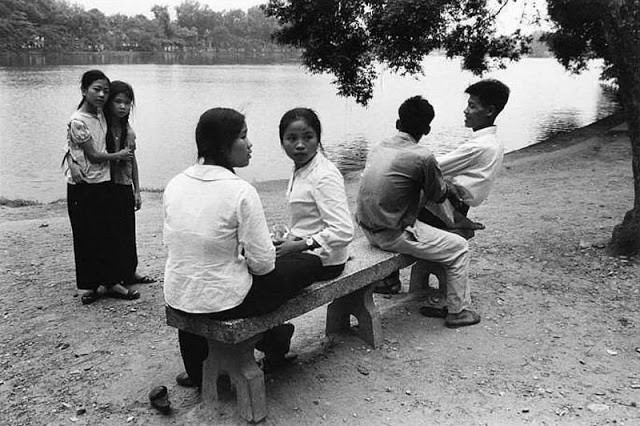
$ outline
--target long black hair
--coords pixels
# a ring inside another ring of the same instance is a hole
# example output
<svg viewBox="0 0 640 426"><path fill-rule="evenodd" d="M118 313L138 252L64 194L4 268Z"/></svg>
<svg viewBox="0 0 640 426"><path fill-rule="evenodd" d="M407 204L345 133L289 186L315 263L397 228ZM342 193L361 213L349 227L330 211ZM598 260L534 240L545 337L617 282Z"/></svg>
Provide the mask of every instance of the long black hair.
<svg viewBox="0 0 640 426"><path fill-rule="evenodd" d="M113 107L112 102L118 94L123 94L129 98L132 104L132 109L135 102L134 92L131 86L127 83L122 81L117 80L110 83L110 87L109 96L104 109L105 118L110 129L113 125ZM128 135L128 127L129 113L127 115L121 118L119 123L121 128L120 140L123 144L126 140ZM108 131L106 139L107 152L112 153L116 151L116 144L112 132Z"/></svg>

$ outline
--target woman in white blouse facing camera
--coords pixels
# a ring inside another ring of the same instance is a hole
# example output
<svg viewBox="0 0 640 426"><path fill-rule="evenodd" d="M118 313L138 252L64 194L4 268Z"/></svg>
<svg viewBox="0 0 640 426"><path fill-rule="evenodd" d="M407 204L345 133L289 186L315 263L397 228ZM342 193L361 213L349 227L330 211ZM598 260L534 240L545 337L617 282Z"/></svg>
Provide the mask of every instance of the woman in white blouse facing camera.
<svg viewBox="0 0 640 426"><path fill-rule="evenodd" d="M330 279L339 275L343 270L348 257L347 245L352 241L354 234L353 222L349 211L343 177L334 164L329 161L322 152L320 120L315 112L308 108L296 108L284 113L279 125L279 133L281 145L287 155L294 163L294 171L288 186L287 193L291 216L290 231L289 238L275 246L278 258L286 256L289 260L305 264L304 270L318 280Z"/></svg>

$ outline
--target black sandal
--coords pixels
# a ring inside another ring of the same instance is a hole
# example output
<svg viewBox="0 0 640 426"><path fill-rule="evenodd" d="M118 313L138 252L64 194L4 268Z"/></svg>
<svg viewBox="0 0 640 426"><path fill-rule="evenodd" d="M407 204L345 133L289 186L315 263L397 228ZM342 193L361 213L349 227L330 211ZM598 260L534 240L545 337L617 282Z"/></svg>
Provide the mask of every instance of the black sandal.
<svg viewBox="0 0 640 426"><path fill-rule="evenodd" d="M121 293L110 291L106 293L106 297L108 297L118 299L131 300L135 300L140 298L140 294L138 291L131 289L127 289L127 293Z"/></svg>

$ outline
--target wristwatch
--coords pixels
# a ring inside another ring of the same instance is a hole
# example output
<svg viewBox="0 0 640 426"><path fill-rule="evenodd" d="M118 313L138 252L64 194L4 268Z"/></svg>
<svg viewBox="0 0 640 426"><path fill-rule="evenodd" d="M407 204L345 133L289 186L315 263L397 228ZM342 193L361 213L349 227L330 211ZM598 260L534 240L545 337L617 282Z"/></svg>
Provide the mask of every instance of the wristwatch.
<svg viewBox="0 0 640 426"><path fill-rule="evenodd" d="M306 237L305 240L305 244L306 242L307 249L311 249L313 246L315 242L313 238L311 237Z"/></svg>

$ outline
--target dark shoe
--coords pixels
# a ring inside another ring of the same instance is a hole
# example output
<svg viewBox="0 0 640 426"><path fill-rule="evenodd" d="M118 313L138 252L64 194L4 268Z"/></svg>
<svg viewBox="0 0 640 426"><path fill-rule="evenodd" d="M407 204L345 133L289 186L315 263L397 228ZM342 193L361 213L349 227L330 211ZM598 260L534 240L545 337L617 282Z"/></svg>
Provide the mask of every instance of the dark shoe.
<svg viewBox="0 0 640 426"><path fill-rule="evenodd" d="M399 271L395 271L395 272L386 277L381 281L377 282L374 287L374 293L381 294L398 294L401 289L401 283L399 277Z"/></svg>
<svg viewBox="0 0 640 426"><path fill-rule="evenodd" d="M166 386L158 386L152 390L149 394L149 398L151 406L163 414L169 414L171 410L171 406L168 397L168 392Z"/></svg>
<svg viewBox="0 0 640 426"><path fill-rule="evenodd" d="M189 375L185 372L181 373L176 376L176 383L180 386L190 388L199 386L189 377Z"/></svg>
<svg viewBox="0 0 640 426"><path fill-rule="evenodd" d="M100 298L100 296L97 291L86 291L81 297L81 301L83 305L88 305L94 302Z"/></svg>
<svg viewBox="0 0 640 426"><path fill-rule="evenodd" d="M448 313L448 308L446 307L424 306L419 309L419 311L422 315L426 317L437 318L446 318Z"/></svg>
<svg viewBox="0 0 640 426"><path fill-rule="evenodd" d="M469 310L464 310L456 314L447 314L445 322L446 327L451 328L455 328L473 325L479 323L481 319L480 315L473 311Z"/></svg>
<svg viewBox="0 0 640 426"><path fill-rule="evenodd" d="M291 356L286 356L270 357L266 356L263 358L261 367L264 373L267 374L272 373L290 366L294 365L297 359L297 355L289 355Z"/></svg>
<svg viewBox="0 0 640 426"><path fill-rule="evenodd" d="M288 323L286 324L282 324L264 332L262 338L256 343L256 349L265 353L266 356L271 356L275 357L282 356L289 352L291 338L295 329L293 325Z"/></svg>

